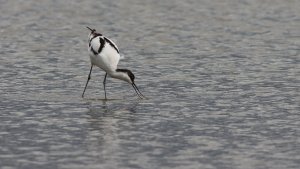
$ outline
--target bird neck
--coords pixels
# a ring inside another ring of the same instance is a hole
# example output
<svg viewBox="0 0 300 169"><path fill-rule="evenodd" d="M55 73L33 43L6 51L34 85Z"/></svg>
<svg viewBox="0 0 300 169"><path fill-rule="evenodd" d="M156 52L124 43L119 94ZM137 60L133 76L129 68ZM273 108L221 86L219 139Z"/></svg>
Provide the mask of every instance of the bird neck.
<svg viewBox="0 0 300 169"><path fill-rule="evenodd" d="M122 72L117 70L109 73L111 77L125 81L131 84L132 83L130 78L126 72Z"/></svg>

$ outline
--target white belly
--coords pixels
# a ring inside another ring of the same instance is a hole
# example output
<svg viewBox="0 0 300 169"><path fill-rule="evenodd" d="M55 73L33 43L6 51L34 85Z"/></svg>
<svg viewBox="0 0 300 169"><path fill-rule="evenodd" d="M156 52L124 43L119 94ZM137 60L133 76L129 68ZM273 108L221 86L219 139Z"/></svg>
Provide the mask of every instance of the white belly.
<svg viewBox="0 0 300 169"><path fill-rule="evenodd" d="M91 62L92 64L97 66L105 71L110 74L110 73L115 71L117 68L117 67L120 57L119 53L118 53L114 50L110 48L105 46L100 54L96 55L95 55L91 52L90 51L90 56Z"/></svg>

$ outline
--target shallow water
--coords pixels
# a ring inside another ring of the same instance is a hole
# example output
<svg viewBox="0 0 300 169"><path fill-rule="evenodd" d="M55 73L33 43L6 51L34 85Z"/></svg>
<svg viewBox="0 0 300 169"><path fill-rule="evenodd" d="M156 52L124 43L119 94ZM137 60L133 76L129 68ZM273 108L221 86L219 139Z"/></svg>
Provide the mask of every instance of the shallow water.
<svg viewBox="0 0 300 169"><path fill-rule="evenodd" d="M223 168L262 168L298 168L300 164L300 105L299 87L300 77L300 1L294 0L237 0L227 1L193 0L185 1L175 0L171 2L154 0L145 2L136 0L116 1L41 1L1 0L0 29L1 34L0 49L0 112L0 169L25 168L106 168L199 168L204 169ZM94 69L91 80L84 99L80 98L90 68L87 50L87 41L88 31L84 26L91 26L116 41L124 58L118 67L131 69L136 74L136 82L143 94L147 96L148 100L139 100L130 85L108 77L107 86L108 101L103 100L104 96L102 81L105 74L99 69Z"/></svg>

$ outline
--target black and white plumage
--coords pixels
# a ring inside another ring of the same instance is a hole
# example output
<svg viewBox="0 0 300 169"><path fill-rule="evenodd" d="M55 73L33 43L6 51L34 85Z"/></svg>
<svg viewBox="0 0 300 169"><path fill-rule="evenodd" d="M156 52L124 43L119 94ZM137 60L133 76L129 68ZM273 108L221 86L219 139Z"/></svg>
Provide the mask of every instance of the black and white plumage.
<svg viewBox="0 0 300 169"><path fill-rule="evenodd" d="M115 78L125 81L132 85L137 94L140 98L145 98L134 83L135 76L134 75L130 70L126 69L118 69L117 66L120 59L119 49L118 48L114 42L101 34L96 32L96 30L91 28L87 27L91 32L89 35L89 41L88 48L91 64L91 66L87 81L84 90L82 94L82 98L83 97L89 81L91 79L91 75L92 69L94 65L100 68L106 72L103 83L104 87L105 97L105 99L107 99L106 95L106 91L105 87L107 74L112 77Z"/></svg>

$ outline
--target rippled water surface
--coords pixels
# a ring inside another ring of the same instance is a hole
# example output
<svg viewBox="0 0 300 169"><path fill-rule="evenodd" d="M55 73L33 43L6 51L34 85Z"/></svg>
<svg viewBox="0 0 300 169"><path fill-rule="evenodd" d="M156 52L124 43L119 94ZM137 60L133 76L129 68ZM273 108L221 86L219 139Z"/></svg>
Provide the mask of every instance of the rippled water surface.
<svg viewBox="0 0 300 169"><path fill-rule="evenodd" d="M0 27L1 36L0 47L0 169L81 168L95 169L140 168L230 169L234 168L253 169L277 168L282 169L300 167L300 89L300 0L186 0L161 1L157 0L141 1L137 0L67 1L0 0L1 4ZM108 101L104 100L103 84L104 72L97 68L93 70L92 77L84 99L80 98L88 75L90 64L87 51L87 37L89 32L84 26L93 27L116 42L125 58L120 62L119 67L131 69L135 74L137 84L148 100L139 100L131 86L123 82L110 78L107 82Z"/></svg>

